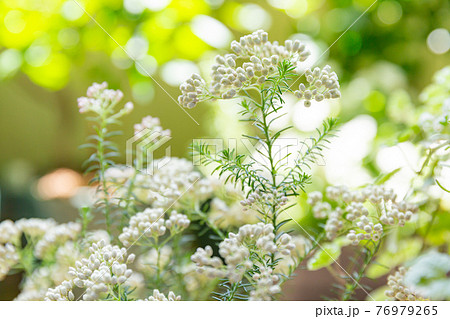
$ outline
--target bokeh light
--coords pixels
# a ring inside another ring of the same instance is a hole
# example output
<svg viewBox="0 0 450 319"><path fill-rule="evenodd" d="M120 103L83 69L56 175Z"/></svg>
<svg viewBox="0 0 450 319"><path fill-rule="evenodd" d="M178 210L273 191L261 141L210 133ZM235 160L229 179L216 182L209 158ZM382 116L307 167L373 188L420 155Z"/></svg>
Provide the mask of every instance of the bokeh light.
<svg viewBox="0 0 450 319"><path fill-rule="evenodd" d="M193 73L199 73L198 67L193 62L186 60L182 60L174 60L169 62L162 66L161 75L163 80L167 83L173 86L178 86L187 78Z"/></svg>
<svg viewBox="0 0 450 319"><path fill-rule="evenodd" d="M25 28L26 24L23 13L21 11L15 10L10 10L6 15L4 19L4 22L5 26L9 32L17 34L22 32Z"/></svg>
<svg viewBox="0 0 450 319"><path fill-rule="evenodd" d="M449 31L443 28L433 30L428 36L427 39L427 45L428 47L433 53L438 54L443 54L449 51L450 47L450 36Z"/></svg>
<svg viewBox="0 0 450 319"><path fill-rule="evenodd" d="M256 4L244 4L239 10L237 16L238 22L243 29L249 31L254 31L260 29L269 29L271 25L272 21L270 16L263 8Z"/></svg>
<svg viewBox="0 0 450 319"><path fill-rule="evenodd" d="M196 35L206 43L213 47L218 48L224 48L229 45L233 38L232 34L224 24L217 20L208 16L204 15L199 15L195 17L191 23L192 31Z"/></svg>
<svg viewBox="0 0 450 319"><path fill-rule="evenodd" d="M395 1L384 1L379 4L377 11L377 15L381 22L387 25L391 25L396 23L401 19L402 15L402 7L399 2Z"/></svg>
<svg viewBox="0 0 450 319"><path fill-rule="evenodd" d="M4 78L8 76L13 75L20 67L22 63L22 57L20 51L13 49L7 49L0 54L0 78Z"/></svg>
<svg viewBox="0 0 450 319"><path fill-rule="evenodd" d="M80 174L75 171L65 168L60 168L40 178L37 184L37 192L40 198L46 200L58 198L68 198L76 194L78 188L83 185L83 179Z"/></svg>

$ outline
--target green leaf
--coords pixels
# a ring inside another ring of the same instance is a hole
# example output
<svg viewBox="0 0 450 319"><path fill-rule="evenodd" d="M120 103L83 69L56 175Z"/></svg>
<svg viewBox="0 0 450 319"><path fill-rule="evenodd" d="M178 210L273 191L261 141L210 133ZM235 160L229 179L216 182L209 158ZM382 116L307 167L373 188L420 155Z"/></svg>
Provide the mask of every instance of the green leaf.
<svg viewBox="0 0 450 319"><path fill-rule="evenodd" d="M400 143L405 142L410 140L414 134L414 131L411 129L409 129L401 133L398 137L398 143Z"/></svg>
<svg viewBox="0 0 450 319"><path fill-rule="evenodd" d="M375 181L374 183L375 185L379 185L383 184L389 180L397 173L401 170L401 167L398 168L388 173L379 175Z"/></svg>
<svg viewBox="0 0 450 319"><path fill-rule="evenodd" d="M339 257L341 253L342 243L341 245L337 239L335 242L329 243L322 245L322 249L319 250L308 260L307 265L308 270L317 270L328 266L334 263Z"/></svg>

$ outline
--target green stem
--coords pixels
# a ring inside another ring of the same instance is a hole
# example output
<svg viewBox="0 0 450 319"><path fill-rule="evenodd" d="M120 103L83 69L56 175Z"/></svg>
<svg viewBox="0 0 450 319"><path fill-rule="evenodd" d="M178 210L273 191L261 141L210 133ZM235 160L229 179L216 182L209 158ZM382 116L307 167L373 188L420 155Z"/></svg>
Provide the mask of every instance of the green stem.
<svg viewBox="0 0 450 319"><path fill-rule="evenodd" d="M103 200L105 205L104 209L106 228L108 234L112 237L111 228L112 223L110 213L110 206L109 195L107 187L107 183L105 177L105 173L108 167L107 163L105 161L105 150L104 148L105 136L107 132L107 119L105 114L101 116L100 127L98 131L98 135L99 139L98 138L97 154L100 168L99 173L99 177L104 198Z"/></svg>
<svg viewBox="0 0 450 319"><path fill-rule="evenodd" d="M198 210L195 210L194 213L195 214L199 216L203 222L207 224L209 228L215 232L222 240L226 238L225 234L212 222L211 222L206 214Z"/></svg>
<svg viewBox="0 0 450 319"><path fill-rule="evenodd" d="M425 250L427 246L426 241L427 238L436 218L437 212L438 214L438 209L435 209L432 214L432 216L430 221L428 224L424 235L422 241L421 253Z"/></svg>
<svg viewBox="0 0 450 319"><path fill-rule="evenodd" d="M342 297L342 301L348 301L353 295L356 289L361 286L360 282L364 276L366 270L371 263L377 252L378 251L381 244L381 238L376 244L372 242L373 246L373 250L372 250L366 246L365 249L365 256L364 261L357 274L356 278L350 278L351 282L348 287L347 286L345 290Z"/></svg>
<svg viewBox="0 0 450 319"><path fill-rule="evenodd" d="M33 271L34 257L33 251L34 249L34 245L30 245L28 244L19 252L20 263L24 270L27 277L31 276Z"/></svg>
<svg viewBox="0 0 450 319"><path fill-rule="evenodd" d="M134 198L132 199L134 185L137 174L136 168L132 176L129 181L129 184L127 189L126 198L126 203L124 211L124 214L122 214L121 223L121 228L125 227L126 220L130 218L132 212L133 214L134 212L131 208L132 203L134 202Z"/></svg>
<svg viewBox="0 0 450 319"><path fill-rule="evenodd" d="M174 236L172 243L173 249L173 261L174 267L172 267L172 271L173 275L176 279L175 284L177 288L177 291L180 291L184 296L188 296L190 294L189 293L186 288L185 279L183 273L179 271L173 271L174 268L176 270L181 268L182 266L182 256L180 252L180 240L181 236Z"/></svg>
<svg viewBox="0 0 450 319"><path fill-rule="evenodd" d="M233 301L234 297L237 292L239 286L238 283L233 283L231 286L231 290L229 290L226 298L226 301Z"/></svg>
<svg viewBox="0 0 450 319"><path fill-rule="evenodd" d="M158 246L156 247L157 253L157 268L156 281L156 285L158 288L161 280L161 273L160 260L161 254L160 247Z"/></svg>
<svg viewBox="0 0 450 319"><path fill-rule="evenodd" d="M274 162L272 150L273 150L273 141L272 137L270 133L270 126L267 120L268 115L267 112L270 108L274 106L273 102L275 89L279 84L281 78L281 74L279 79L271 90L272 94L271 93L267 99L265 96L264 91L262 91L262 102L261 106L262 118L261 124L263 131L264 137L264 141L267 147L268 156L270 167L269 173L270 173L272 182L270 186L275 192L278 188L276 180L277 173L276 168ZM273 197L272 202L270 208L271 216L269 216L271 222L273 226L274 240L274 244L276 244L277 230L277 211L276 204L277 198ZM275 261L275 254L272 253L270 257L272 265Z"/></svg>

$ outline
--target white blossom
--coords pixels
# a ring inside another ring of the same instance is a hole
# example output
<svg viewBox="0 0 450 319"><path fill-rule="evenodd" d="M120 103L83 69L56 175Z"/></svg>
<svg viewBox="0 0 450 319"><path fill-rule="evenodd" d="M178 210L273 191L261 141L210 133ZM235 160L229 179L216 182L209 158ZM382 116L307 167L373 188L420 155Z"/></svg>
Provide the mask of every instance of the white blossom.
<svg viewBox="0 0 450 319"><path fill-rule="evenodd" d="M252 301L271 301L273 296L281 292L280 279L277 275L273 274L273 270L270 268L263 267L259 269L259 272L254 274L252 278L253 278L255 282L254 286L256 286L254 290L250 291L250 295L249 300Z"/></svg>
<svg viewBox="0 0 450 319"><path fill-rule="evenodd" d="M165 225L167 229L169 229L170 232L175 233L179 232L188 227L190 223L190 221L187 217L186 215L178 213L177 213L174 209L167 220L165 220Z"/></svg>
<svg viewBox="0 0 450 319"><path fill-rule="evenodd" d="M404 284L404 277L407 271L405 267L401 267L394 273L396 274L388 276L388 282L389 290L386 290L385 293L386 296L395 300L402 301L419 301L425 299L416 292L409 288Z"/></svg>
<svg viewBox="0 0 450 319"><path fill-rule="evenodd" d="M269 42L267 32L259 30L249 35L241 37L239 42L235 41L231 42L231 49L234 53L216 56L211 72L211 81L209 85L199 74L194 74L180 86L181 94L178 99L179 103L183 106L189 108L195 107L199 102L210 99L230 99L236 96L243 88L254 87L259 87L271 76L275 75L278 71L278 64L285 60L290 61L295 67L300 62L305 61L310 54L305 45L298 40L286 40L283 46L275 42ZM337 75L327 66L321 70L317 68L306 72L308 89L302 83L295 95L306 100L304 105L309 106L311 98L317 101L332 98L338 98L340 95Z"/></svg>
<svg viewBox="0 0 450 319"><path fill-rule="evenodd" d="M161 208L147 208L142 212L138 213L130 218L129 227L125 227L119 236L119 240L126 246L130 246L137 241L143 236L150 238L151 237L155 237L163 236L166 232L167 229L172 233L180 232L189 226L190 222L186 215L178 213L174 210L171 213L168 219L164 219L165 211Z"/></svg>
<svg viewBox="0 0 450 319"><path fill-rule="evenodd" d="M12 267L19 262L19 256L17 253L16 249L12 244L8 243L4 244L6 245L0 245L0 280L4 280L3 279L8 273L11 268Z"/></svg>
<svg viewBox="0 0 450 319"><path fill-rule="evenodd" d="M57 246L64 244L67 240L74 240L78 235L81 230L81 224L73 222L58 225L48 230L42 238L37 243L34 250L35 255L39 258L43 259L47 257L47 255L55 251Z"/></svg>
<svg viewBox="0 0 450 319"><path fill-rule="evenodd" d="M331 204L324 200L318 194L314 192L309 195L308 203L312 206L313 215L317 218L327 218L325 226L326 235L329 240L333 240L345 226L351 227L346 237L355 245L364 240L372 240L377 241L381 239L384 231L383 225L394 226L392 225L404 226L407 221L411 220L412 216L419 209L416 205L403 201L397 201L393 190L377 185L370 185L361 189L352 191L344 186L331 186L326 189L326 194L328 199L338 203L338 207L332 208ZM377 215L370 214L367 205L371 205L377 209Z"/></svg>
<svg viewBox="0 0 450 319"><path fill-rule="evenodd" d="M108 89L108 85L106 82L100 83L102 84L94 83L87 90L87 96L78 98L78 105L80 113L84 113L89 111L99 114L97 115L108 114L113 114L115 105L122 100L123 94L121 90L116 90ZM133 109L133 105L131 102L127 102L121 110L115 114L119 118L121 115L129 113Z"/></svg>
<svg viewBox="0 0 450 319"><path fill-rule="evenodd" d="M304 104L307 108L311 105L311 101L314 100L317 102L321 102L325 99L332 99L339 98L341 95L339 89L340 87L337 75L335 72L331 72L331 67L327 64L322 70L317 67L313 69L315 70L308 69L305 71L307 86L303 83L300 84L298 90L294 91L295 96L300 99L305 99Z"/></svg>
<svg viewBox="0 0 450 319"><path fill-rule="evenodd" d="M10 220L4 220L4 221L0 223L0 244L11 243L16 243L19 239L21 233L20 229L16 226L14 222Z"/></svg>
<svg viewBox="0 0 450 319"><path fill-rule="evenodd" d="M179 301L181 300L181 296L176 296L174 292L170 291L167 295L167 296L160 292L159 291L158 289L154 289L153 291L153 295L148 297L149 298L144 299L144 301Z"/></svg>
<svg viewBox="0 0 450 319"><path fill-rule="evenodd" d="M312 245L310 241L304 237L300 235L295 235L290 238L290 242L294 247L294 249L290 250L288 255L284 255L281 253L276 253L275 258L280 259L274 270L277 273L281 273L287 275L291 275L292 271L296 269L300 261L304 258L306 254L312 247ZM284 252L287 253L287 251Z"/></svg>
<svg viewBox="0 0 450 319"><path fill-rule="evenodd" d="M119 240L126 246L130 246L142 236L151 237L157 236L156 237L164 235L166 231L166 228L164 224L164 210L160 208L152 209L153 208L148 208L141 212L137 214L130 218L129 226L124 228L122 232L119 236Z"/></svg>
<svg viewBox="0 0 450 319"><path fill-rule="evenodd" d="M134 125L134 129L135 135L138 135L144 133L157 133L161 136L169 136L171 135L171 131L167 129L163 129L163 127L161 126L159 118L148 116L147 116L142 119L141 123L137 124Z"/></svg>
<svg viewBox="0 0 450 319"><path fill-rule="evenodd" d="M286 204L288 200L284 193L274 190L273 189L270 193L258 191L253 192L248 195L246 199L240 201L241 205L246 209L253 207L257 208L258 207L266 207L269 202L276 208L278 208Z"/></svg>
<svg viewBox="0 0 450 319"><path fill-rule="evenodd" d="M88 258L83 258L75 263L75 267L69 267L69 274L73 279L64 282L55 288L50 288L47 293L45 299L54 301L63 300L74 300L74 296L72 290L73 286L86 289L81 298L86 301L99 299L101 294L106 293L111 290L111 286L124 284L131 276L133 271L126 266L134 261L135 255L131 254L127 256L127 252L125 248L120 248L117 246L106 245L101 241L92 245L89 250L91 254Z"/></svg>
<svg viewBox="0 0 450 319"><path fill-rule="evenodd" d="M21 219L15 222L18 229L19 229L26 235L35 238L41 237L52 228L58 224L52 219L29 218L31 219Z"/></svg>
<svg viewBox="0 0 450 319"><path fill-rule="evenodd" d="M204 273L210 278L225 277L231 282L239 282L243 277L246 272L254 266L253 262L250 258L250 251L249 247L256 247L260 256L263 257L272 254L278 253L288 257L295 248L290 235L284 234L275 241L274 227L270 224L259 223L257 224L248 224L241 227L237 233L229 233L228 238L224 239L219 245L219 253L225 262L225 265L220 257L213 256L213 250L209 245L204 248L198 248L196 252L190 259L197 265L199 272Z"/></svg>
<svg viewBox="0 0 450 319"><path fill-rule="evenodd" d="M69 267L73 265L78 258L81 258L82 254L78 245L71 241L69 241L57 248L54 259L54 263L36 268L29 276L26 276L21 288L21 292L14 300L44 300L46 294L49 288L59 285L66 280L70 280L70 276L68 273Z"/></svg>
<svg viewBox="0 0 450 319"><path fill-rule="evenodd" d="M182 205L185 201L201 201L209 198L212 194L214 189L212 180L203 177L199 172L195 171L192 162L187 160L173 157L165 157L148 164L154 167L152 174L124 167L118 166L108 169L105 174L109 182L114 185L116 198L125 198L128 191L128 186L133 179L133 193L138 201L153 207L159 208L178 207Z"/></svg>
<svg viewBox="0 0 450 319"><path fill-rule="evenodd" d="M135 171L135 168L131 167L112 166L114 167L109 167L105 172L105 176L104 176L106 180L117 183L123 183L134 175Z"/></svg>

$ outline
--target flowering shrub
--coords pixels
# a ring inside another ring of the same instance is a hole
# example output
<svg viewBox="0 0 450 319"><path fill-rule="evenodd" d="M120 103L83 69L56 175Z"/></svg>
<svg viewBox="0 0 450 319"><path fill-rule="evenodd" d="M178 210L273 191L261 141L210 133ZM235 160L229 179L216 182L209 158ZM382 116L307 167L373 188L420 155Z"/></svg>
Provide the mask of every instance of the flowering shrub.
<svg viewBox="0 0 450 319"><path fill-rule="evenodd" d="M327 119L305 148L281 156L277 143L291 127L274 130L274 124L283 116L284 94L290 92L308 108L313 100L319 102L340 97L338 77L329 66L301 71L301 64L310 54L302 42L287 40L284 45L269 41L267 32L259 31L231 43L232 53L216 56L209 82L195 73L181 85L180 105L191 109L203 101L236 98L241 108L240 117L254 134L244 136L258 144L257 154L242 154L232 147L213 152L207 143L193 143L191 152L204 166L212 166L213 177L204 176L189 160L176 158L146 159L137 156L132 166L118 165L113 160L119 150L110 138L116 134L111 128L134 107L130 101L118 108L123 95L121 91L108 89L107 83L93 84L78 102L81 113L90 113L95 132L84 147L94 150L87 162L86 172L95 174L91 182L97 191L95 203L81 209L79 221L60 225L51 219L24 219L14 222L7 220L0 223L0 281L13 271L23 271L24 277L17 300L139 300L156 301L197 300L273 300L280 297L284 283L293 277L294 272L304 260L311 271L329 266L337 261L343 247L354 245L358 256L351 268L335 275L344 282L338 295L343 301L353 298L357 289L370 289L361 285L361 281L387 253L384 241L423 215L427 201L417 201L417 194L427 193L428 183L424 182L407 198L401 199L384 184L392 174L381 177L371 185L352 190L344 186L328 186L324 192L308 192L306 205L315 220L323 226L317 231L307 230L290 215L298 207L312 178L310 168L337 131L336 119ZM445 93L433 97L436 113L422 115L420 121L421 143L427 150L426 160L419 175L427 174L427 178L434 178L438 167L448 161L448 153L437 152L448 149L449 72L446 68L438 77L437 88L426 90L424 94ZM434 297L428 288L428 297L408 286L408 271L402 267L388 278L386 296L400 300L416 300ZM170 134L156 118L148 116L135 126L135 137L142 137L144 131L154 137L144 146L139 143L137 151L144 153L149 145L155 145ZM442 262L441 269L448 271L448 259L439 257ZM105 226L95 230L94 219L101 220ZM429 228L421 237L425 248ZM150 174L145 168L151 166L156 169ZM435 219L439 207L431 211ZM434 162L432 170L427 169L430 162ZM436 299L450 298L447 294Z"/></svg>

